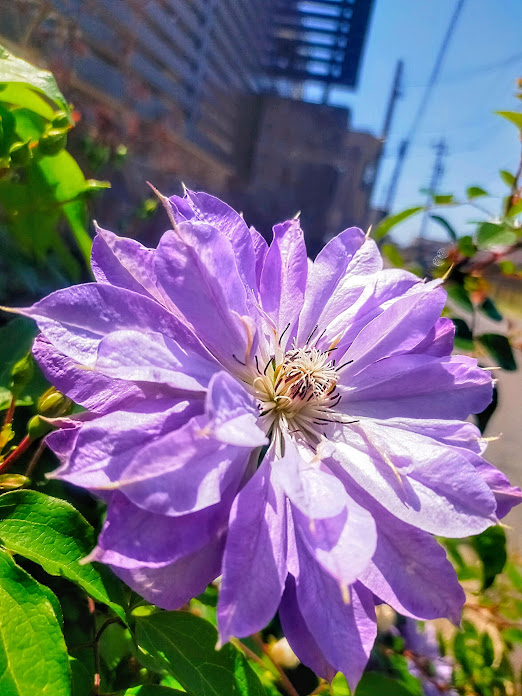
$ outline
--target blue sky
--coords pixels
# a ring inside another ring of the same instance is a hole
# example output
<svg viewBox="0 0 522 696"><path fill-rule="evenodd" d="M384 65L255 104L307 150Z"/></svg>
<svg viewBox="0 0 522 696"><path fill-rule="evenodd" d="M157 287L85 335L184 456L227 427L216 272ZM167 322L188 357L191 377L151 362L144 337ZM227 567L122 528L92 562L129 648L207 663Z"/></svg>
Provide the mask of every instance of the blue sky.
<svg viewBox="0 0 522 696"><path fill-rule="evenodd" d="M435 88L404 167L394 206L394 212L424 201L419 189L428 186L434 159L433 144L442 137L446 139L449 149L440 193L462 193L468 185L479 185L499 197L507 192L497 173L499 169L515 170L521 154L515 127L494 114L494 110L518 110L521 103L513 97L516 78L522 77L522 1L516 0L466 0ZM399 142L407 133L429 77L439 47L456 4L456 0L375 0L368 39L366 43L358 89L350 92L334 91L331 102L351 107L353 128L380 133L397 60L404 59L403 97L399 100L375 192L375 202L380 205L384 200ZM395 240L405 244L418 232L418 218L413 218L396 228ZM467 207L448 215L460 233L466 233L465 220L477 219L477 211ZM434 238L444 238L443 230L431 222L427 235ZM491 212L498 211L500 201L488 202Z"/></svg>

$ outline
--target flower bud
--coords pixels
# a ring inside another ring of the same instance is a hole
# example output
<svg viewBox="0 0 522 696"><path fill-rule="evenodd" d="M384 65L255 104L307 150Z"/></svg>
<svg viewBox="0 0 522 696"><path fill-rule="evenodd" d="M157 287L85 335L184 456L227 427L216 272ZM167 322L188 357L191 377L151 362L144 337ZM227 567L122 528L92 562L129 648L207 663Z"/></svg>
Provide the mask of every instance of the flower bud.
<svg viewBox="0 0 522 696"><path fill-rule="evenodd" d="M42 437L49 433L53 429L51 424L43 420L40 416L36 415L31 418L28 423L27 428L27 433L31 441Z"/></svg>
<svg viewBox="0 0 522 696"><path fill-rule="evenodd" d="M67 128L71 125L71 120L68 114L64 111L57 111L54 115L52 122L52 126L56 129Z"/></svg>
<svg viewBox="0 0 522 696"><path fill-rule="evenodd" d="M50 156L58 154L67 144L67 133L66 129L51 129L39 140L39 148L42 154Z"/></svg>
<svg viewBox="0 0 522 696"><path fill-rule="evenodd" d="M23 167L28 165L32 158L30 139L24 142L15 142L10 148L9 152L11 160L11 165L19 167Z"/></svg>
<svg viewBox="0 0 522 696"><path fill-rule="evenodd" d="M19 474L8 473L0 475L0 491L6 491L15 490L22 487L26 485L30 482L29 478L23 475Z"/></svg>
<svg viewBox="0 0 522 696"><path fill-rule="evenodd" d="M10 388L14 395L16 397L32 378L34 370L34 363L31 353L27 353L26 355L15 363L11 370L11 379Z"/></svg>
<svg viewBox="0 0 522 696"><path fill-rule="evenodd" d="M53 386L42 395L38 401L37 408L38 414L47 418L55 418L66 415L71 412L73 404L71 400L61 393L57 391Z"/></svg>

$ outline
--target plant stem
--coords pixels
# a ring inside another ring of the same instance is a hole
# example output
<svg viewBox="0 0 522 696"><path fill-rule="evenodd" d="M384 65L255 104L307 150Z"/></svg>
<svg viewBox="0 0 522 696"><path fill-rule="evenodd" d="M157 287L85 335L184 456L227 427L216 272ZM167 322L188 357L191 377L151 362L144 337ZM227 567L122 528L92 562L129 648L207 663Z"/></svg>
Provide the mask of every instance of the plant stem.
<svg viewBox="0 0 522 696"><path fill-rule="evenodd" d="M11 402L6 412L6 414L4 422L4 427L12 422L13 417L15 409L15 398L13 394L11 401Z"/></svg>
<svg viewBox="0 0 522 696"><path fill-rule="evenodd" d="M42 438L36 451L31 459L26 471L25 475L29 478L31 478L33 472L35 467L44 451L46 446L45 438Z"/></svg>
<svg viewBox="0 0 522 696"><path fill-rule="evenodd" d="M32 439L27 435L26 435L16 448L15 450L10 453L0 465L0 472L4 472L12 463L14 461L26 451L32 443Z"/></svg>
<svg viewBox="0 0 522 696"><path fill-rule="evenodd" d="M290 696L299 696L299 695L295 688L281 667L273 660L267 647L264 643L259 635L257 634L252 636L253 639L270 661L275 668L279 674L281 683L289 695Z"/></svg>

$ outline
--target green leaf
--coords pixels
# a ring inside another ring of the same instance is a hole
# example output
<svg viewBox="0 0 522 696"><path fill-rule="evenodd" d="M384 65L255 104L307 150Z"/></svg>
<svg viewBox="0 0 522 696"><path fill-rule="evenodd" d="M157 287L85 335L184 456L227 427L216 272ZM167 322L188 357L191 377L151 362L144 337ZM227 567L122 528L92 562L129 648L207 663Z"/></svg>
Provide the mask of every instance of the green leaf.
<svg viewBox="0 0 522 696"><path fill-rule="evenodd" d="M461 309L468 312L473 312L473 305L466 290L463 285L451 284L447 289L447 293L449 298Z"/></svg>
<svg viewBox="0 0 522 696"><path fill-rule="evenodd" d="M506 538L504 530L499 526L490 527L480 534L472 538L472 544L479 557L482 564L483 574L483 582L482 589L484 590L490 587L493 583L497 575L502 572L507 560L506 545Z"/></svg>
<svg viewBox="0 0 522 696"><path fill-rule="evenodd" d="M473 238L469 235L465 235L458 240L458 248L460 253L465 256L469 258L473 256L476 251L476 247L473 241Z"/></svg>
<svg viewBox="0 0 522 696"><path fill-rule="evenodd" d="M94 677L85 666L82 661L70 656L69 659L71 674L71 678L72 696L92 696Z"/></svg>
<svg viewBox="0 0 522 696"><path fill-rule="evenodd" d="M489 298L486 298L480 305L480 309L486 316L492 320L497 322L502 321L503 318L493 301Z"/></svg>
<svg viewBox="0 0 522 696"><path fill-rule="evenodd" d="M517 216L522 213L522 199L512 206L511 206L506 215L509 218L513 218Z"/></svg>
<svg viewBox="0 0 522 696"><path fill-rule="evenodd" d="M41 70L13 55L2 46L0 46L0 84L13 83L28 85L33 89L42 94L48 99L59 107L63 111L69 112L67 103L60 91L52 74L46 70Z"/></svg>
<svg viewBox="0 0 522 696"><path fill-rule="evenodd" d="M86 205L83 197L89 186L80 168L72 156L67 151L63 150L56 155L45 157L40 160L38 166L48 185L53 188L55 197L57 203L62 203L62 210L67 219L80 250L89 267L92 242L86 228Z"/></svg>
<svg viewBox="0 0 522 696"><path fill-rule="evenodd" d="M503 275L515 275L517 272L517 268L515 264L511 261L503 260L498 262L499 269Z"/></svg>
<svg viewBox="0 0 522 696"><path fill-rule="evenodd" d="M517 367L511 346L508 338L500 334L488 333L477 336L477 340L481 343L497 365L508 371L515 371Z"/></svg>
<svg viewBox="0 0 522 696"><path fill-rule="evenodd" d="M332 696L351 696L350 689L346 679L343 674L339 672L333 679L331 684Z"/></svg>
<svg viewBox="0 0 522 696"><path fill-rule="evenodd" d="M383 244L381 250L382 254L387 258L394 267L402 268L404 265L404 261L402 256L397 248L394 244Z"/></svg>
<svg viewBox="0 0 522 696"><path fill-rule="evenodd" d="M501 178L508 187L510 187L514 184L516 180L514 175L508 171L506 170L500 170L499 174Z"/></svg>
<svg viewBox="0 0 522 696"><path fill-rule="evenodd" d="M454 196L451 194L436 194L432 196L432 198L435 205L444 205L451 204L455 202Z"/></svg>
<svg viewBox="0 0 522 696"><path fill-rule="evenodd" d="M392 216L387 217L379 223L379 224L375 229L372 236L375 240L381 240L393 227L422 210L423 210L423 206L417 206L402 211Z"/></svg>
<svg viewBox="0 0 522 696"><path fill-rule="evenodd" d="M172 689L166 686L154 685L142 685L138 686L132 687L113 695L114 696L180 696L187 693L176 689Z"/></svg>
<svg viewBox="0 0 522 696"><path fill-rule="evenodd" d="M412 696L414 692L407 688L406 685L383 674L375 672L366 672L363 676L355 692L355 696Z"/></svg>
<svg viewBox="0 0 522 696"><path fill-rule="evenodd" d="M68 657L64 638L49 598L50 591L38 583L27 573L16 565L8 553L0 549L0 693L5 696L71 696Z"/></svg>
<svg viewBox="0 0 522 696"><path fill-rule="evenodd" d="M165 669L171 673L189 693L196 696L265 696L264 689L243 655L232 644L227 644L218 651L215 648L218 636L215 628L207 622L191 614L184 612L158 612L148 616L136 617L136 638L138 645L156 658Z"/></svg>
<svg viewBox="0 0 522 696"><path fill-rule="evenodd" d="M496 111L495 113L500 116L511 122L517 126L517 128L522 129L522 113L517 112L505 111Z"/></svg>
<svg viewBox="0 0 522 696"><path fill-rule="evenodd" d="M436 221L444 227L448 233L451 239L456 242L457 240L457 235L454 229L445 218L437 215L430 215L431 219Z"/></svg>
<svg viewBox="0 0 522 696"><path fill-rule="evenodd" d="M0 474L0 491L4 491L15 490L24 486L30 483L30 479L24 475L13 473L8 473L4 474Z"/></svg>
<svg viewBox="0 0 522 696"><path fill-rule="evenodd" d="M455 347L460 350L471 351L474 349L474 344L472 332L465 321L459 318L451 318L455 326L455 337L454 341Z"/></svg>
<svg viewBox="0 0 522 696"><path fill-rule="evenodd" d="M120 585L105 566L91 563L83 565L79 563L92 549L95 543L94 530L78 511L67 502L33 490L19 490L0 495L0 540L4 546L12 552L23 556L41 565L48 574L62 576L78 584L96 600L109 606L124 621L125 613L121 606Z"/></svg>
<svg viewBox="0 0 522 696"><path fill-rule="evenodd" d="M487 191L486 191L480 187L476 186L471 186L466 189L466 195L469 200L471 200L478 197L488 196L489 195Z"/></svg>
<svg viewBox="0 0 522 696"><path fill-rule="evenodd" d="M510 228L503 224L498 224L489 222L485 222L478 227L477 236L477 243L480 248L489 248L495 246L510 246L515 243L517 238L515 233Z"/></svg>

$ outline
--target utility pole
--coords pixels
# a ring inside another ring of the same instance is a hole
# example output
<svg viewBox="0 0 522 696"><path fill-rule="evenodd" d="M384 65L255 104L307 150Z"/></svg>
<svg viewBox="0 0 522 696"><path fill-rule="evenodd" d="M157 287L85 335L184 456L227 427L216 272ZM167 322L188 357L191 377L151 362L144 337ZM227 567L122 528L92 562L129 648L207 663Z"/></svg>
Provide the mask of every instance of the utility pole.
<svg viewBox="0 0 522 696"><path fill-rule="evenodd" d="M402 169L409 150L410 145L414 138L426 110L439 76L446 54L449 45L457 24L458 19L465 4L465 0L458 0L452 15L438 52L437 56L420 102L407 135L400 145L394 169L388 190L385 205L385 210L390 214L394 201L399 179L402 173Z"/></svg>
<svg viewBox="0 0 522 696"><path fill-rule="evenodd" d="M374 179L375 184L386 145L386 142L391 128L393 117L398 99L402 96L402 83L404 67L404 61L398 60L395 71L391 94L390 95L383 125L380 138L382 143L376 164ZM377 208L370 209L370 225L374 225L377 221Z"/></svg>
<svg viewBox="0 0 522 696"><path fill-rule="evenodd" d="M434 195L436 195L444 173L444 159L448 153L448 149L446 141L442 138L434 144L435 158L429 185L429 191L426 203L426 207L428 207L432 201ZM419 232L419 239L424 239L429 221L429 215L428 210L425 210L421 221Z"/></svg>
<svg viewBox="0 0 522 696"><path fill-rule="evenodd" d="M421 220L417 242L417 261L419 265L424 271L428 270L428 266L424 257L424 240L430 219L428 209L438 191L445 170L444 165L444 159L448 153L448 148L445 141L442 137L438 142L434 143L435 158L429 184L429 188L426 202L426 206Z"/></svg>
<svg viewBox="0 0 522 696"><path fill-rule="evenodd" d="M396 66L392 90L389 100L381 135L381 138L384 144L388 137L397 101L402 95L402 82L404 66L404 61L399 60Z"/></svg>

